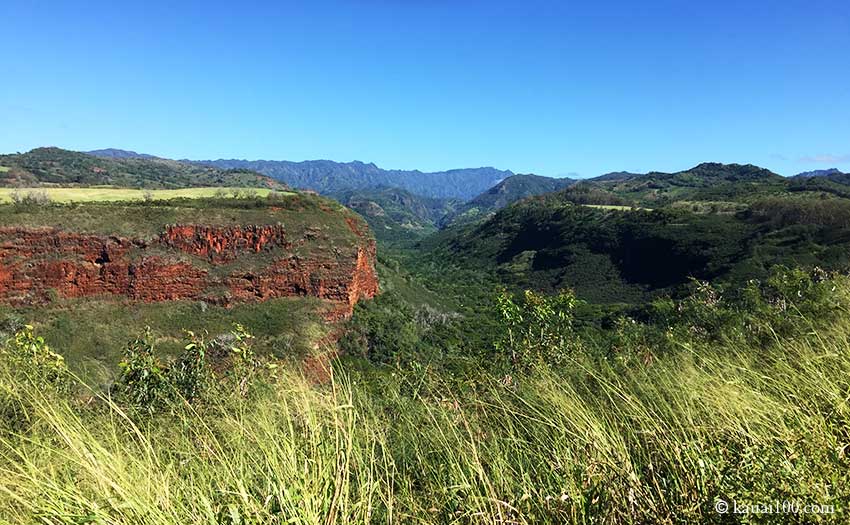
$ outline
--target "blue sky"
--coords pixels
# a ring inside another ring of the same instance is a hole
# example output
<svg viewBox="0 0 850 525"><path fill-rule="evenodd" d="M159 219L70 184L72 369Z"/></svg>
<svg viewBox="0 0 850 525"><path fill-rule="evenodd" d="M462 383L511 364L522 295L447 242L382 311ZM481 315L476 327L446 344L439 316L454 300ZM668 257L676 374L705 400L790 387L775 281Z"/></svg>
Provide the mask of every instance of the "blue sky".
<svg viewBox="0 0 850 525"><path fill-rule="evenodd" d="M116 147L178 158L323 159L372 161L383 167L431 170L489 165L524 173L592 176L614 170L680 170L704 161L755 163L785 174L834 166L850 172L850 2L842 1L581 2L402 0L279 2L122 2L4 1L0 3L2 75L0 82L0 152L14 152L48 144L77 150Z"/></svg>

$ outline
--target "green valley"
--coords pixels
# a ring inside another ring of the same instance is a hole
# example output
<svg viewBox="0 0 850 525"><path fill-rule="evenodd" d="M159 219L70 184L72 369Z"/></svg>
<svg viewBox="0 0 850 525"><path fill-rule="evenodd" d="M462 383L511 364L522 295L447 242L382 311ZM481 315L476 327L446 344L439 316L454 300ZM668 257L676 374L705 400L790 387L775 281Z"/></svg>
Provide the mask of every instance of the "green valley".
<svg viewBox="0 0 850 525"><path fill-rule="evenodd" d="M272 184L256 188L252 174L216 173L236 186L210 186L210 172L180 162L120 156L106 158L58 157L26 172L39 179L26 188L4 188L0 225L0 520L24 523L41 516L54 523L150 523L590 523L717 523L716 501L759 502L778 497L816 501L837 514L849 498L847 448L850 305L850 204L842 177L786 179L752 166L705 164L674 174L615 174L583 181L515 175L468 201L417 195L399 187L351 188L324 196ZM77 176L100 162L116 162L106 188ZM132 171L127 162L175 164L160 176Z"/></svg>

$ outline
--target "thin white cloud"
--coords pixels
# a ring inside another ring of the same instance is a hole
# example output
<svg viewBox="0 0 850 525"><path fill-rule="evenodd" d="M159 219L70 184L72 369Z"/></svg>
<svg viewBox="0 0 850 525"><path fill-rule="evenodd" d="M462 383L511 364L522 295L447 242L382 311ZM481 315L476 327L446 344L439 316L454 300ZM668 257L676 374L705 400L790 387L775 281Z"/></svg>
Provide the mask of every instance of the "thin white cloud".
<svg viewBox="0 0 850 525"><path fill-rule="evenodd" d="M805 156L798 159L800 162L813 163L819 163L832 164L850 162L850 154L837 155L829 154L819 154L821 155Z"/></svg>

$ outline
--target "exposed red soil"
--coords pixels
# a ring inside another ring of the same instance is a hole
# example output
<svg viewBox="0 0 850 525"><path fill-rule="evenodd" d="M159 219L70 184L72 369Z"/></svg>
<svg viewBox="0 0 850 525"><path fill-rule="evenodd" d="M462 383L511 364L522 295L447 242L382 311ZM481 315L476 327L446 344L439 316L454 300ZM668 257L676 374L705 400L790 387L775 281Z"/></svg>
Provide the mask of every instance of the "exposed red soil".
<svg viewBox="0 0 850 525"><path fill-rule="evenodd" d="M146 302L186 299L196 299L225 304L291 296L312 296L333 301L336 305L326 317L330 320L348 317L358 300L372 297L379 291L375 269L375 243L349 223L359 238L358 244L350 249L308 258L295 256L289 249L296 243L312 242L311 238L289 240L282 225L223 227L196 225L176 225L167 227L157 239L149 240L72 233L50 228L0 228L0 302L19 304L43 302L53 295L64 298L98 296L115 296ZM228 273L212 272L207 268L264 252L269 254L261 268L250 271L233 270Z"/></svg>

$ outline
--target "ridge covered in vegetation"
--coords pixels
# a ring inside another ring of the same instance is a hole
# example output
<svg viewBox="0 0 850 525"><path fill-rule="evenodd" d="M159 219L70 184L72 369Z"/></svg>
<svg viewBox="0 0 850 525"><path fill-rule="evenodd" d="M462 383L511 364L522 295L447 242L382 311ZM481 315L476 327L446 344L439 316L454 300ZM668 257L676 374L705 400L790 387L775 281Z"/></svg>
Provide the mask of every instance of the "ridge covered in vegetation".
<svg viewBox="0 0 850 525"><path fill-rule="evenodd" d="M459 200L423 197L402 189L388 187L359 190L350 190L329 194L329 196L355 211L366 219L378 239L390 242L401 242L436 232L439 221L461 204Z"/></svg>
<svg viewBox="0 0 850 525"><path fill-rule="evenodd" d="M49 185L58 186L109 186L160 189L213 186L285 189L285 185L258 173L244 169L223 169L199 166L159 158L106 158L50 147L34 149L26 153L0 155L0 185L26 187Z"/></svg>

